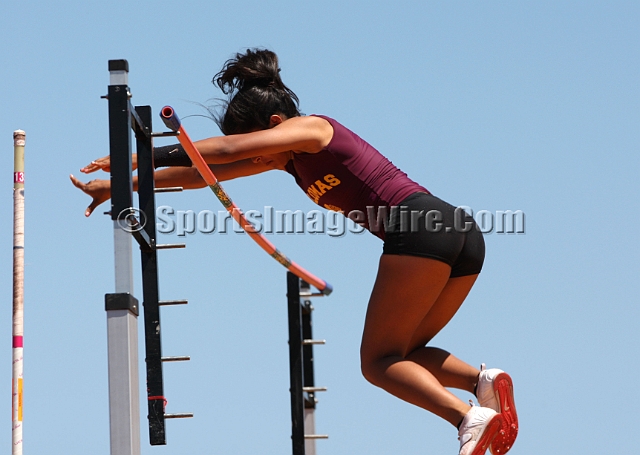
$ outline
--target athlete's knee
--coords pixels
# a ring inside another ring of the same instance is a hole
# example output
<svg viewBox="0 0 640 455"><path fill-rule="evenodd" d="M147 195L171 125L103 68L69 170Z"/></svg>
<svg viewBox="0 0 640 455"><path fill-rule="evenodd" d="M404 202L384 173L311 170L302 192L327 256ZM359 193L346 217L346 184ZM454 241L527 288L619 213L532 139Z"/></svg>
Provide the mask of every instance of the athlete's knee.
<svg viewBox="0 0 640 455"><path fill-rule="evenodd" d="M379 386L384 376L389 363L389 359L396 356L380 354L366 349L367 348L361 348L360 355L360 362L361 372L365 379L374 385Z"/></svg>
<svg viewBox="0 0 640 455"><path fill-rule="evenodd" d="M377 362L371 360L371 359L363 357L361 353L360 363L361 371L364 378L369 382L375 385L378 383L377 379L379 376L379 367L377 366Z"/></svg>
<svg viewBox="0 0 640 455"><path fill-rule="evenodd" d="M374 383L375 371L375 365L374 356L372 356L370 352L365 345L364 340L360 348L360 364L361 372L364 378L369 382Z"/></svg>

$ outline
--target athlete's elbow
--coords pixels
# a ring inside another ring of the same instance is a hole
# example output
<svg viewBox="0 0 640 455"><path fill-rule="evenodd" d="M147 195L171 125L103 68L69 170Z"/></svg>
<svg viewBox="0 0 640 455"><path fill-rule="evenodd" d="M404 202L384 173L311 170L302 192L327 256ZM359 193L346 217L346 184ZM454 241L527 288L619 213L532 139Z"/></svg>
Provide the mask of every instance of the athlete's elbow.
<svg viewBox="0 0 640 455"><path fill-rule="evenodd" d="M185 180L183 187L186 189L198 189L203 188L207 186L205 181L196 167L194 166L189 169L189 174Z"/></svg>
<svg viewBox="0 0 640 455"><path fill-rule="evenodd" d="M238 160L238 157L229 149L220 149L215 155L215 161L210 162L209 164L226 164L234 162Z"/></svg>
<svg viewBox="0 0 640 455"><path fill-rule="evenodd" d="M234 161L233 154L233 150L225 142L224 138L215 137L195 143L196 147L204 160L208 164L214 165L217 164L225 164Z"/></svg>

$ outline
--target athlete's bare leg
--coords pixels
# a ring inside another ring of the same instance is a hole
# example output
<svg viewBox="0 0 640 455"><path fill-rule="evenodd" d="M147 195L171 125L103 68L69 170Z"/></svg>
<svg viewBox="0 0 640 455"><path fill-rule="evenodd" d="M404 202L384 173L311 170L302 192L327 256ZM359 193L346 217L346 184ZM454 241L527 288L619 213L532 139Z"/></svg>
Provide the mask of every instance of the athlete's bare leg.
<svg viewBox="0 0 640 455"><path fill-rule="evenodd" d="M479 371L443 351L423 347L453 316L464 300L477 276L450 278L450 266L434 259L400 255L383 255L367 312L361 350L362 372L368 380L399 398L430 411L456 426L471 408L446 389L444 385L472 390Z"/></svg>

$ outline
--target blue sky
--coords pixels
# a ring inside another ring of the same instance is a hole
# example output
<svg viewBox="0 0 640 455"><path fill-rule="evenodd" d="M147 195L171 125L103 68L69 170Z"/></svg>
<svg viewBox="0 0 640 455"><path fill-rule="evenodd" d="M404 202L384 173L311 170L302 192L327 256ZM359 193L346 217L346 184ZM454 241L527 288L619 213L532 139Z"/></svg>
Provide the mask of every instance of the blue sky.
<svg viewBox="0 0 640 455"><path fill-rule="evenodd" d="M0 277L6 310L1 311L0 384L4 384L5 430L0 432L0 447L10 447L11 353L12 131L26 130L25 453L109 454L105 295L114 289L112 228L102 206L89 220L82 215L89 199L70 185L68 175L108 151L107 107L108 59L128 58L134 105L174 106L194 139L220 134L201 106L221 95L209 82L227 58L249 47L268 47L279 54L284 82L299 95L303 112L330 115L359 134L420 183L445 200L478 210L522 210L526 215L525 235L488 234L486 267L456 318L433 342L472 364L506 369L514 379L522 432L511 454L633 452L639 369L638 241L639 61L638 3L626 2L352 2L120 2L24 2L8 6L0 21L2 69L0 122L4 136L0 165L7 179L0 228L5 254L0 255ZM186 235L187 250L160 252L161 299L189 298L189 306L162 309L164 354L192 356L191 363L165 365L165 392L170 412L195 412L195 419L168 422L168 446L149 447L143 407L142 454L290 454L285 271L242 234ZM334 285L334 294L315 303L314 332L328 344L316 349L316 382L330 389L320 397L316 418L318 432L330 434L330 440L318 442L318 454L457 453L456 432L450 425L367 384L359 372L358 350L364 314L382 245L372 234L335 236L302 234L270 237L288 256ZM315 206L285 173L273 172L223 185L242 209L314 210ZM158 196L158 204L181 210L221 210L221 206L208 190ZM162 241L182 241L168 233Z"/></svg>

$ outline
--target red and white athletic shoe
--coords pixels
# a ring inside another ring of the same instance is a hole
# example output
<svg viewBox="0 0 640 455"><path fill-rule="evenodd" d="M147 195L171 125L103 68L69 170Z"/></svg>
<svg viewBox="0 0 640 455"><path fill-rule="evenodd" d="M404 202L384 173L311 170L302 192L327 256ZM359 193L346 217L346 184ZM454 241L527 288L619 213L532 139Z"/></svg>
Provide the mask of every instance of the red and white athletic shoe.
<svg viewBox="0 0 640 455"><path fill-rule="evenodd" d="M491 453L494 455L503 455L507 453L513 445L518 433L518 420L515 405L513 391L513 385L511 377L503 371L498 369L488 369L482 364L476 392L480 406L492 409L503 416L503 423L502 432L496 436L491 445Z"/></svg>
<svg viewBox="0 0 640 455"><path fill-rule="evenodd" d="M489 408L472 405L471 409L464 418L460 426L458 434L459 435L460 447L459 455L484 455L486 451L496 436L500 433L503 423L503 418L500 414Z"/></svg>

